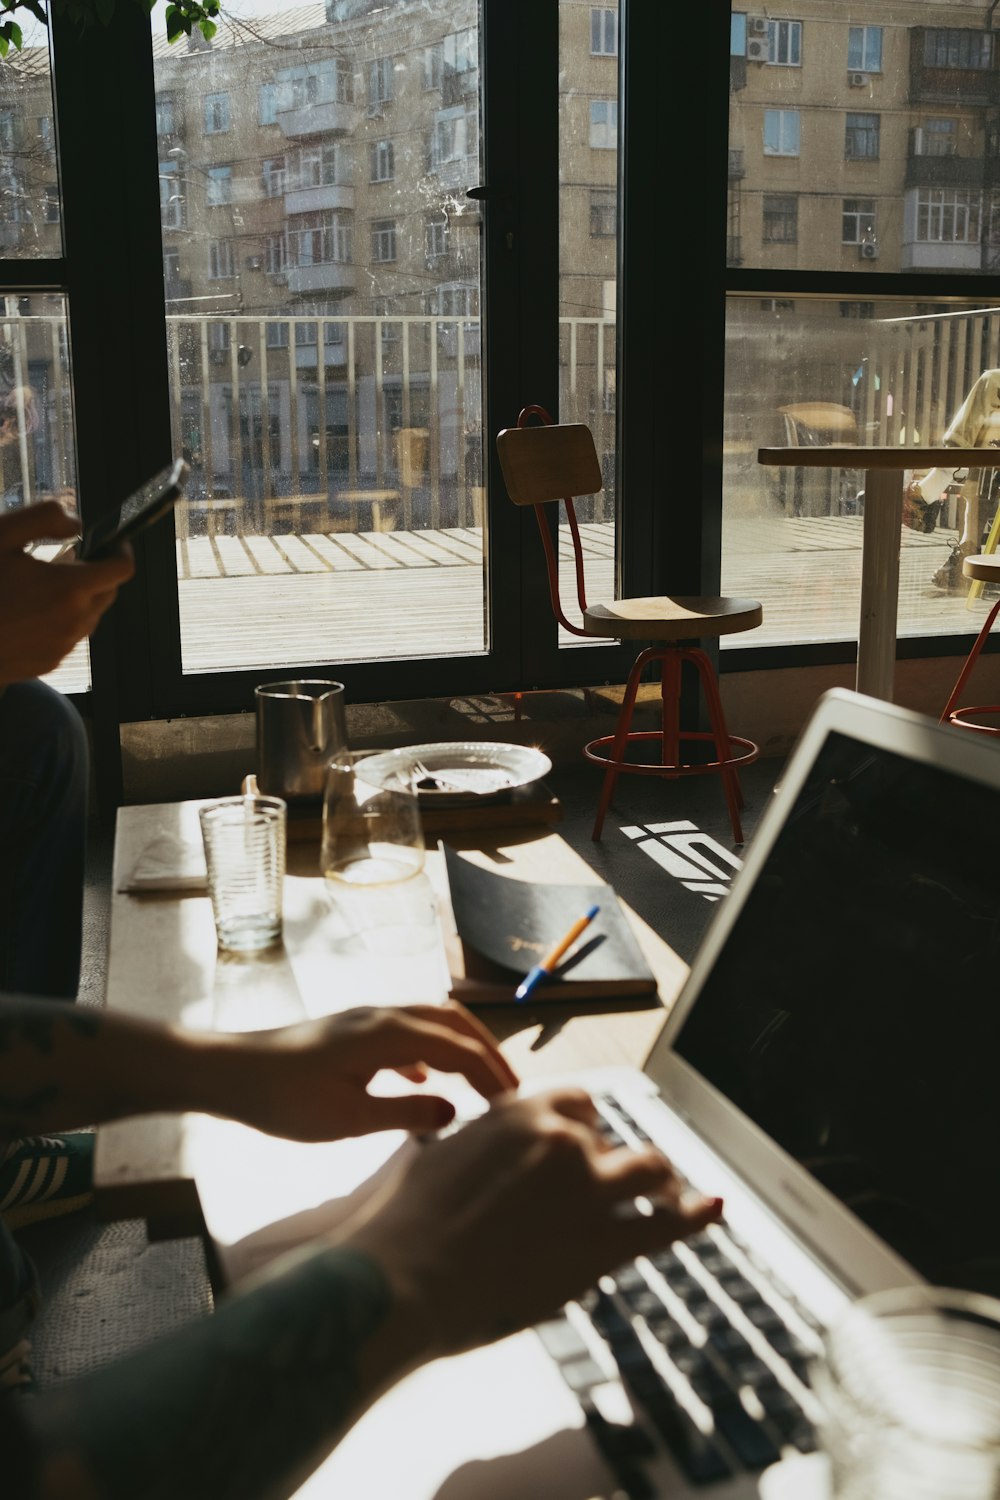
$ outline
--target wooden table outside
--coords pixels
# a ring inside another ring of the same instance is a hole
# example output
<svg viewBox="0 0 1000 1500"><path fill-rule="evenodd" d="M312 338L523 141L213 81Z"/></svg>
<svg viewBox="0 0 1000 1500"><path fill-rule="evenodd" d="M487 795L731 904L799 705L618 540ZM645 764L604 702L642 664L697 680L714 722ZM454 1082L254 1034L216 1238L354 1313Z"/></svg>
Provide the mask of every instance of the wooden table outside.
<svg viewBox="0 0 1000 1500"><path fill-rule="evenodd" d="M121 890L142 851L160 836L200 846L196 802L130 807L119 812L114 865L107 1004L131 1014L198 1027L238 1030L270 1027L363 1004L443 1000L447 979L437 924L406 954L353 953L343 940L319 870L316 844L291 842L284 900L284 944L252 958L219 954L207 894L131 893ZM99 1131L95 1176L98 1210L106 1218L145 1217L153 1237L207 1232L218 1281L236 1280L301 1232L334 1192L346 1193L376 1170L386 1153L385 1136L310 1146L276 1140L230 1122L190 1115L150 1117L106 1126ZM575 1005L493 1006L479 1010L522 1078L557 1076L589 1065L643 1064L688 970L669 946L626 905L625 911L658 981L659 997ZM558 834L537 826L450 834L448 840L480 862L523 880L582 882L600 878ZM436 848L427 855L428 888L446 889L442 857Z"/></svg>
<svg viewBox="0 0 1000 1500"><path fill-rule="evenodd" d="M1000 467L1000 449L947 447L905 448L899 446L793 447L758 448L758 463L770 465L866 469L861 591L856 684L858 692L892 701L896 652L896 624L899 582L899 559L904 470L926 471L940 466L953 469Z"/></svg>

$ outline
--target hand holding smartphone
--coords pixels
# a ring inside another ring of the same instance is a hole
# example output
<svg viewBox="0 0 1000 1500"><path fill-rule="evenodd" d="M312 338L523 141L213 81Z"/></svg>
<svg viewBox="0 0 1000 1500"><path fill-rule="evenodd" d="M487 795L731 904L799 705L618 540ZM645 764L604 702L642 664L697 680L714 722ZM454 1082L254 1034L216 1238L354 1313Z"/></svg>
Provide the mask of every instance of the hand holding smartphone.
<svg viewBox="0 0 1000 1500"><path fill-rule="evenodd" d="M85 528L81 539L76 548L76 554L80 561L96 561L111 554L127 541L167 513L181 496L189 473L189 465L182 459L177 459L131 494L118 506Z"/></svg>

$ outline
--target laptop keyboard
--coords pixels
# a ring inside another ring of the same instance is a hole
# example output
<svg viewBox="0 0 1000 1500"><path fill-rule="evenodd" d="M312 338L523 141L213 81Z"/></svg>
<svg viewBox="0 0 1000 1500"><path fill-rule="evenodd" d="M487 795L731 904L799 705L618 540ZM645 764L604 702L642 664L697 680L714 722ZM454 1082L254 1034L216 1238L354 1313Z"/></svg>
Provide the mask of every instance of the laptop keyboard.
<svg viewBox="0 0 1000 1500"><path fill-rule="evenodd" d="M627 1264L536 1330L583 1409L589 1429L629 1500L644 1500L657 1494L643 1464L665 1448L694 1485L708 1484L744 1470L758 1471L788 1453L809 1453L815 1446L808 1362L821 1346L816 1323L754 1259L747 1246L723 1223L671 1248ZM650 1138L616 1099L597 1098L606 1137L613 1143L641 1144Z"/></svg>

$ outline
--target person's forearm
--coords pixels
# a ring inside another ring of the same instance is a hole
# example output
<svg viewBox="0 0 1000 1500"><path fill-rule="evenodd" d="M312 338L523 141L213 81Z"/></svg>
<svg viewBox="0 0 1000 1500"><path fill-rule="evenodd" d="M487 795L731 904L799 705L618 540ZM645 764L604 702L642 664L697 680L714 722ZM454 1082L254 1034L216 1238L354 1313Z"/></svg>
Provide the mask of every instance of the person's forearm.
<svg viewBox="0 0 1000 1500"><path fill-rule="evenodd" d="M0 995L0 1139L107 1122L138 1114L196 1109L219 1113L238 1087L243 1047L238 1036L200 1034L69 1003Z"/></svg>
<svg viewBox="0 0 1000 1500"><path fill-rule="evenodd" d="M293 1494L342 1434L386 1386L418 1362L417 1339L404 1310L396 1306L382 1271L372 1259L348 1250L319 1249L299 1253L279 1272L222 1302L215 1314L90 1376L25 1403L30 1448L36 1456L38 1500L269 1500Z"/></svg>

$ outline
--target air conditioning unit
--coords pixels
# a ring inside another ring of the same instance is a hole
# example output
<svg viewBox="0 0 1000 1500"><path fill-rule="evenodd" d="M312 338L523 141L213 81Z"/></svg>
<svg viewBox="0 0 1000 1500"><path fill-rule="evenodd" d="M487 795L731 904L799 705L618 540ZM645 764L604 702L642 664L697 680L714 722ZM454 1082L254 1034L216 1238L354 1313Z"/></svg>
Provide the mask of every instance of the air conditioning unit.
<svg viewBox="0 0 1000 1500"><path fill-rule="evenodd" d="M748 61L768 62L769 51L768 40L764 39L748 39L746 55Z"/></svg>
<svg viewBox="0 0 1000 1500"><path fill-rule="evenodd" d="M768 34L768 18L759 16L751 16L747 18L747 35L751 37L762 37L766 38Z"/></svg>
<svg viewBox="0 0 1000 1500"><path fill-rule="evenodd" d="M247 258L246 265L248 270L257 271L261 269L263 265L263 258L259 255L252 255Z"/></svg>
<svg viewBox="0 0 1000 1500"><path fill-rule="evenodd" d="M879 258L879 248L876 242L872 241L863 241L859 246L859 258L863 260L873 260Z"/></svg>
<svg viewBox="0 0 1000 1500"><path fill-rule="evenodd" d="M848 80L851 87L865 87L868 82L868 75L863 72L856 71L849 74Z"/></svg>

